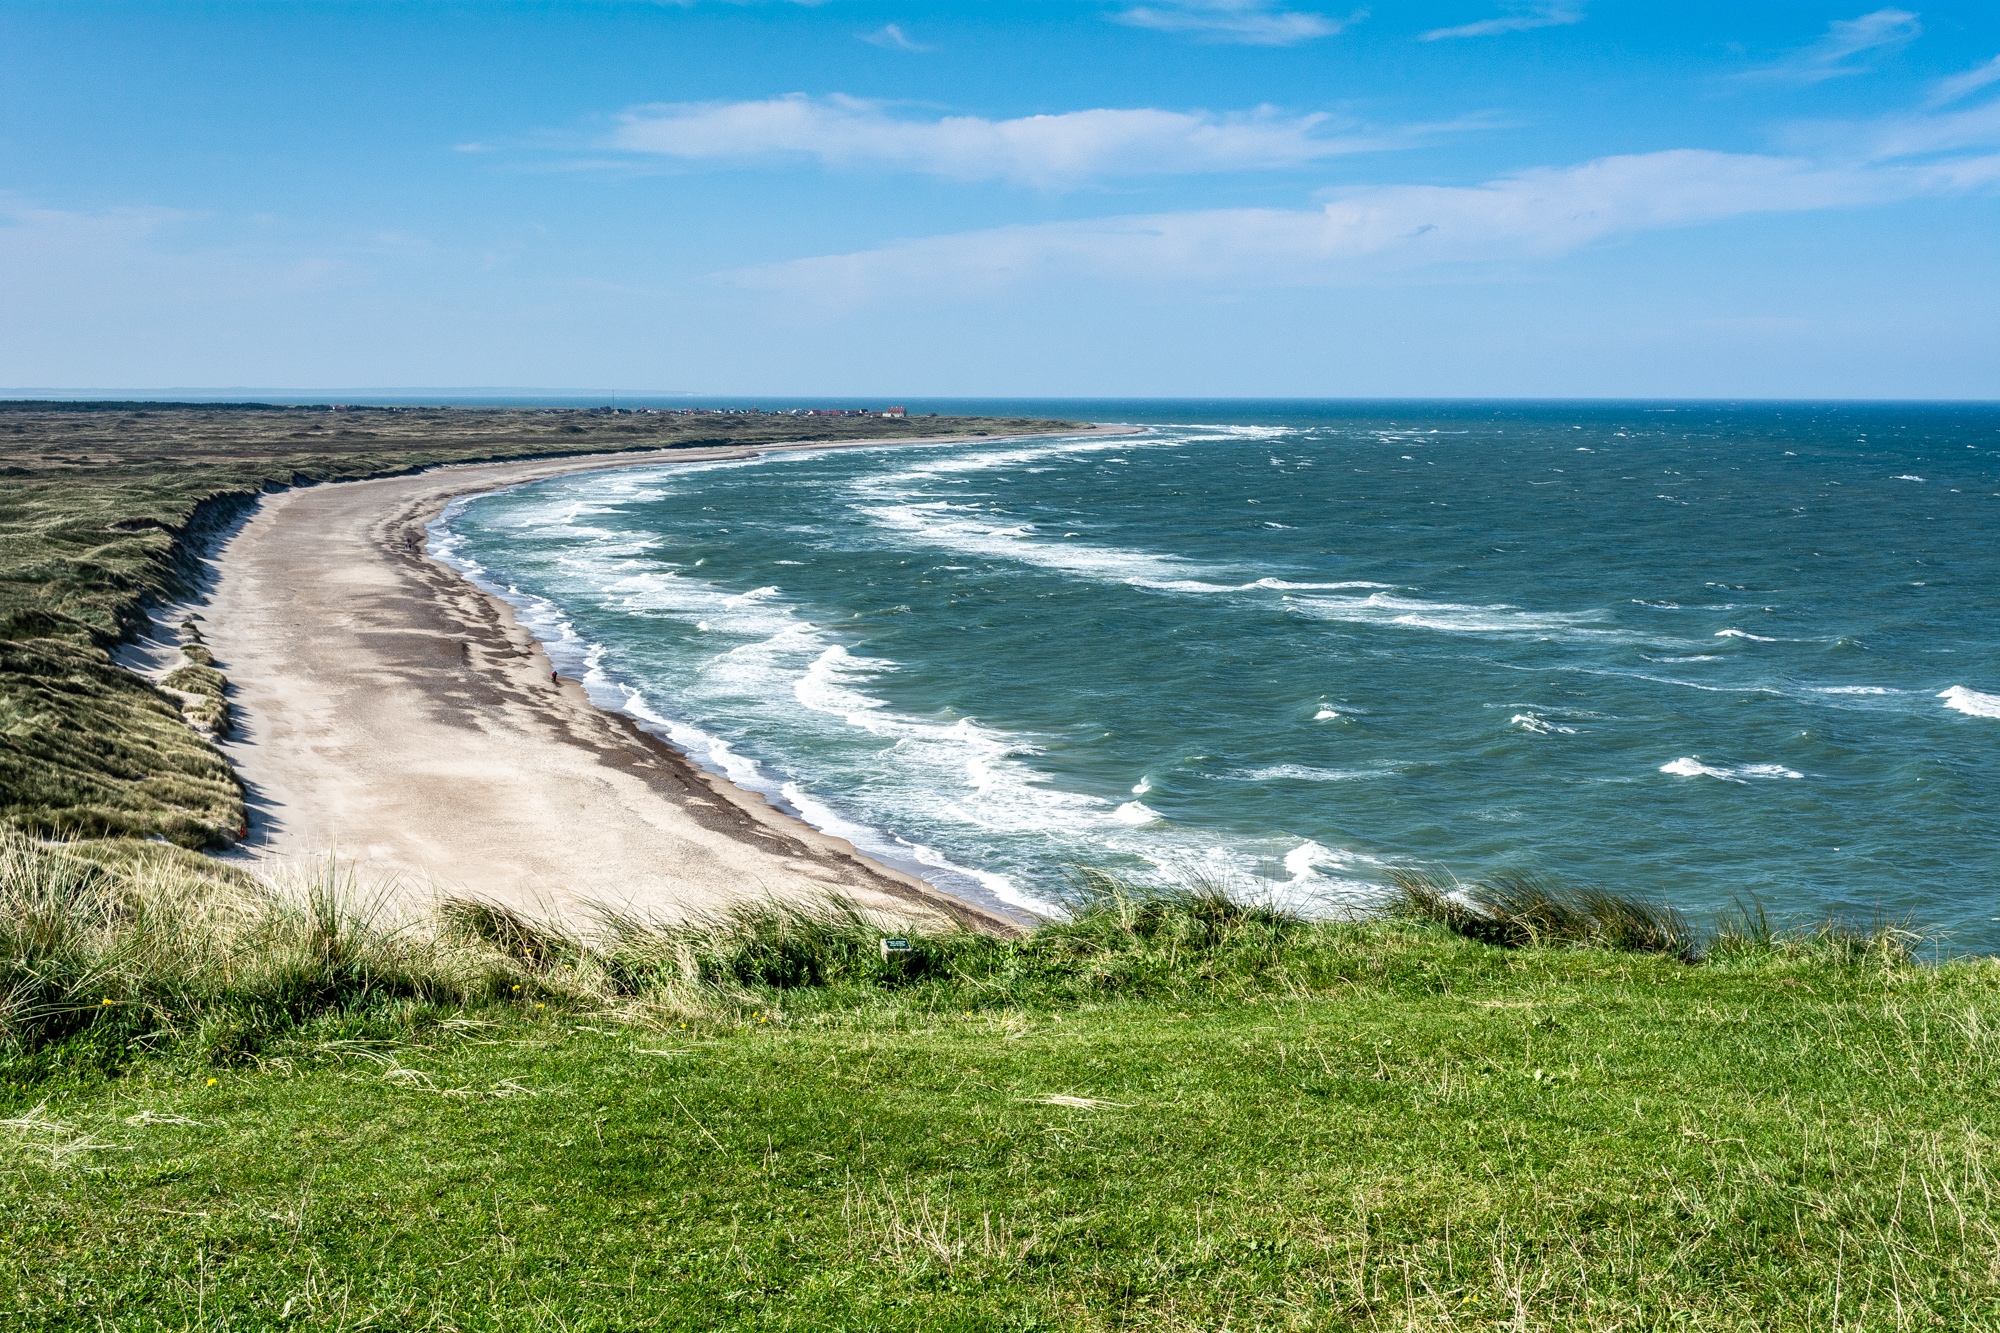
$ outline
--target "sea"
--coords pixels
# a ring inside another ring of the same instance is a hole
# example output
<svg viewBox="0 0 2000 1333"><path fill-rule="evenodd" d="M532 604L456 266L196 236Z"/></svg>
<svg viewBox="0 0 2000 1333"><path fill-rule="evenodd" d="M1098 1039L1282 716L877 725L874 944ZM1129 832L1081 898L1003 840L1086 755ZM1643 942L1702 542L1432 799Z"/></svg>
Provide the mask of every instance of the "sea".
<svg viewBox="0 0 2000 1333"><path fill-rule="evenodd" d="M514 605L561 670L705 767L950 892L1017 914L1057 912L1084 868L1163 885L1202 881L1329 915L1367 909L1395 866L1430 866L1465 878L1516 870L1666 900L1701 922L1746 906L1783 922L1904 920L1964 953L2000 947L2000 404L1055 400L903 400L912 411L1054 417L1142 426L1136 435L889 445L566 476L457 501L433 527L433 552Z"/></svg>

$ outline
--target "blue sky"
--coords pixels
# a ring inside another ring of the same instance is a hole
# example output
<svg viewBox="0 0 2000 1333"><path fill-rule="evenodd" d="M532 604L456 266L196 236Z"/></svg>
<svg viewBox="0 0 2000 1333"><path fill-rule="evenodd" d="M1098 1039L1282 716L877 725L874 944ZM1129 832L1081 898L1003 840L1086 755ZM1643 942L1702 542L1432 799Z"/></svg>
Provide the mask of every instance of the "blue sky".
<svg viewBox="0 0 2000 1333"><path fill-rule="evenodd" d="M974 0L957 4L604 0L225 0L215 3L0 2L0 384L11 386L551 386L780 395L1710 396L2000 398L2000 7L1479 0L1357 6L1257 0Z"/></svg>

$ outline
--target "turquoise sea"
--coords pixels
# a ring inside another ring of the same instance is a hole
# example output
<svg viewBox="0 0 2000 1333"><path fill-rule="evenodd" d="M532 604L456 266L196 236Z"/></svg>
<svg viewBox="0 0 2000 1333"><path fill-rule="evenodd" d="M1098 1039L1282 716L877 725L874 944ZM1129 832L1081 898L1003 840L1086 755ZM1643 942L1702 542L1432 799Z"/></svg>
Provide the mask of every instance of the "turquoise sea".
<svg viewBox="0 0 2000 1333"><path fill-rule="evenodd" d="M1078 863L1166 879L1201 872L1330 910L1369 900L1393 863L1438 862L1467 877L1500 867L1540 870L1665 897L1697 917L1755 899L1780 918L1905 916L1948 931L1954 949L2000 950L2000 408L1994 405L1169 401L910 403L910 408L1142 423L1143 435L881 447L573 476L458 502L436 526L433 549L515 604L563 669L709 767L951 891L1004 907L1046 909Z"/></svg>

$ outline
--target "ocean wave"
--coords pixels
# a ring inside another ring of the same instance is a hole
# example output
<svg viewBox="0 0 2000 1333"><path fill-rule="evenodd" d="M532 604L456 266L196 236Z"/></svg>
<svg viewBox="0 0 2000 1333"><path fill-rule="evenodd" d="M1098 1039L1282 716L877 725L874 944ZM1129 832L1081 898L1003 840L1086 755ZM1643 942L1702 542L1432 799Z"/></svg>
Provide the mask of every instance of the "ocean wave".
<svg viewBox="0 0 2000 1333"><path fill-rule="evenodd" d="M1509 725L1517 726L1533 734L1575 734L1575 728L1558 725L1529 713L1517 713L1509 719Z"/></svg>
<svg viewBox="0 0 2000 1333"><path fill-rule="evenodd" d="M1318 619L1368 624L1397 625L1450 632L1494 634L1538 634L1557 633L1614 634L1618 631L1594 631L1582 627L1598 617L1596 612L1571 613L1529 612L1506 604L1478 605L1427 602L1378 592L1364 598L1286 597L1287 604L1299 613Z"/></svg>
<svg viewBox="0 0 2000 1333"><path fill-rule="evenodd" d="M1112 817L1121 823L1131 825L1141 825L1162 822L1164 817L1138 800L1133 800L1118 806L1113 812Z"/></svg>
<svg viewBox="0 0 2000 1333"><path fill-rule="evenodd" d="M1946 707L1974 716L1990 718L2000 718L2000 694L1983 693L1961 686L1953 686L1936 696L1946 700Z"/></svg>
<svg viewBox="0 0 2000 1333"><path fill-rule="evenodd" d="M1350 770L1323 768L1293 764L1282 764L1245 771L1236 775L1237 780L1259 782L1282 781L1339 782L1370 779L1389 775L1393 769L1362 769Z"/></svg>
<svg viewBox="0 0 2000 1333"><path fill-rule="evenodd" d="M929 546L1110 581L1174 591L1224 591L1227 585L1198 582L1188 576L1206 571L1179 557L1110 547L1095 547L1053 539L1034 539L1032 525L953 516L944 505L933 503L867 506L860 512L883 528L909 536Z"/></svg>
<svg viewBox="0 0 2000 1333"><path fill-rule="evenodd" d="M1287 879L1283 887L1288 896L1321 899L1338 898L1350 903L1379 899L1382 893L1381 881L1373 877L1386 863L1377 858L1339 848L1329 848L1311 839L1306 839L1283 855L1281 862Z"/></svg>
<svg viewBox="0 0 2000 1333"><path fill-rule="evenodd" d="M1829 687L1810 687L1811 692L1836 695L1888 695L1902 693L1906 691L1882 687L1868 686L1831 686Z"/></svg>
<svg viewBox="0 0 2000 1333"><path fill-rule="evenodd" d="M929 846L855 822L803 789L797 782L787 782L781 787L781 796L810 825L833 836L843 838L863 853L884 861L909 860L934 871L943 871L952 876L961 876L976 883L1001 902L1044 915L1060 912L1060 905L1020 890L1012 876L962 865Z"/></svg>
<svg viewBox="0 0 2000 1333"><path fill-rule="evenodd" d="M1714 637L1730 637L1768 643L1782 641L1778 639L1754 634L1740 630L1731 628L1722 630L1716 632Z"/></svg>
<svg viewBox="0 0 2000 1333"><path fill-rule="evenodd" d="M1683 757L1661 766L1659 772L1686 777L1706 776L1746 785L1751 780L1786 779L1802 779L1804 774L1778 764L1767 763L1728 767L1713 766L1702 763L1698 757Z"/></svg>
<svg viewBox="0 0 2000 1333"><path fill-rule="evenodd" d="M1365 589L1393 590L1397 585L1365 581L1318 582L1294 582L1272 577L1265 577L1248 584L1238 585L1235 590L1258 588L1289 591L1294 590L1316 590Z"/></svg>

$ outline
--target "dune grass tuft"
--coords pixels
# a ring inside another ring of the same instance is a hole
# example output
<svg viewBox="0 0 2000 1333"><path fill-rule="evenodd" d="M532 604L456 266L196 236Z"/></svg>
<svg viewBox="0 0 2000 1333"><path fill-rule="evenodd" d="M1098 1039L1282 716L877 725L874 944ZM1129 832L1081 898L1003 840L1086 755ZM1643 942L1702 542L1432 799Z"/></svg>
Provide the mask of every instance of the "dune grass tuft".
<svg viewBox="0 0 2000 1333"><path fill-rule="evenodd" d="M1388 872L1393 895L1388 909L1396 915L1435 922L1460 935L1503 947L1576 946L1668 955L1689 963L1699 960L1702 950L1698 935L1684 917L1670 906L1589 886L1565 886L1548 877L1519 872L1503 872L1469 884L1442 870L1403 866Z"/></svg>

